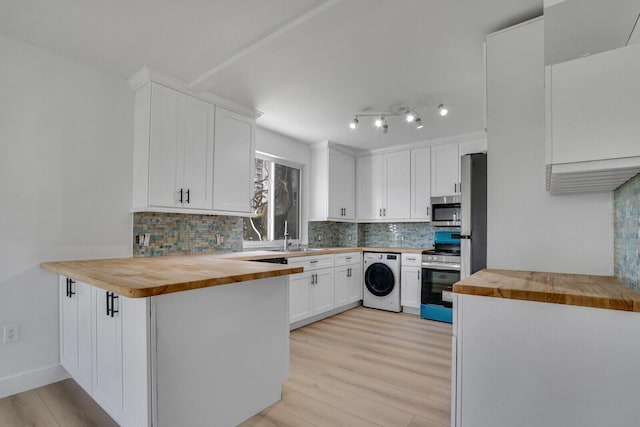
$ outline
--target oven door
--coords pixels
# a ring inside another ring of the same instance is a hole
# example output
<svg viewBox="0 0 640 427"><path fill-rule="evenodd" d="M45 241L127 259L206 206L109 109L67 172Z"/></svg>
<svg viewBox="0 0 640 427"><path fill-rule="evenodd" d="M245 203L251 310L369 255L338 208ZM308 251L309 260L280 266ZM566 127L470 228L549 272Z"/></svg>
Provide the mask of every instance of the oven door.
<svg viewBox="0 0 640 427"><path fill-rule="evenodd" d="M451 292L454 283L460 281L460 272L459 268L452 267L446 264L434 264L423 264L422 271L422 276L421 303L424 304L438 305L451 308L453 304L449 301L443 301L442 291L447 291Z"/></svg>

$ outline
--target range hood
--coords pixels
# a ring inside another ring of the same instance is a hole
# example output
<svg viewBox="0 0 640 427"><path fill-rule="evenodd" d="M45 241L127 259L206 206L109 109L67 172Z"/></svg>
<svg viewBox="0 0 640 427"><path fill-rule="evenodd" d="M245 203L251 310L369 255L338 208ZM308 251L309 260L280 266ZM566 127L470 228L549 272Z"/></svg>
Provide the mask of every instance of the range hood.
<svg viewBox="0 0 640 427"><path fill-rule="evenodd" d="M546 189L552 194L560 194L589 192L612 191L633 177L640 172L640 156L624 158L579 162L572 163L546 164Z"/></svg>

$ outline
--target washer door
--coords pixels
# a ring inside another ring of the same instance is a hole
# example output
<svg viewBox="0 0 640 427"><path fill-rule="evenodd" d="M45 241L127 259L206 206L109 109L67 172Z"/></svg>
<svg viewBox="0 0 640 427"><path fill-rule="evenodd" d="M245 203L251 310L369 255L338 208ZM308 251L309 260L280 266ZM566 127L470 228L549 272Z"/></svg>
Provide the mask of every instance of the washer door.
<svg viewBox="0 0 640 427"><path fill-rule="evenodd" d="M369 292L374 295L380 297L386 296L393 291L395 284L395 278L393 272L387 265L380 263L374 263L367 268L365 272L365 285Z"/></svg>

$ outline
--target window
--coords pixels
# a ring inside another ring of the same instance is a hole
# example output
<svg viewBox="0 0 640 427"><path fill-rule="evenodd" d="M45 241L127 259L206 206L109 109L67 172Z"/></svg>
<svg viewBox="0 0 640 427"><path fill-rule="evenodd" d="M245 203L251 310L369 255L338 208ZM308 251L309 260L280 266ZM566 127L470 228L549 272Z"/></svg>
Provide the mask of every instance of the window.
<svg viewBox="0 0 640 427"><path fill-rule="evenodd" d="M299 239L300 207L300 169L282 164L269 159L256 157L254 185L254 195L252 203L252 208L256 216L249 218L244 218L243 233L245 241L275 241L284 239L284 226L286 220L290 239Z"/></svg>

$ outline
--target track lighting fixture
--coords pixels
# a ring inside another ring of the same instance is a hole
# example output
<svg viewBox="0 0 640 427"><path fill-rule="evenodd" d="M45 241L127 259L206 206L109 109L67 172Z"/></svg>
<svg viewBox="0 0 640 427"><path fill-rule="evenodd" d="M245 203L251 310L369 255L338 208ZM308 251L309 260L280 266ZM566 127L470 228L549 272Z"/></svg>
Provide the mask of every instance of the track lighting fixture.
<svg viewBox="0 0 640 427"><path fill-rule="evenodd" d="M363 117L371 117L374 121L374 125L377 129L381 129L384 134L388 134L389 126L387 122L387 118L392 117L402 117L406 123L415 125L416 129L424 129L424 123L416 111L416 108L428 106L425 104L420 104L409 107L395 107L387 111L375 111L365 110L361 111L355 115L353 120L349 124L350 129L356 129L359 123L359 119ZM437 107L438 114L443 117L448 114L448 110L444 104L438 104Z"/></svg>
<svg viewBox="0 0 640 427"><path fill-rule="evenodd" d="M349 125L351 129L356 129L358 125L359 121L356 115L352 121L351 121Z"/></svg>

